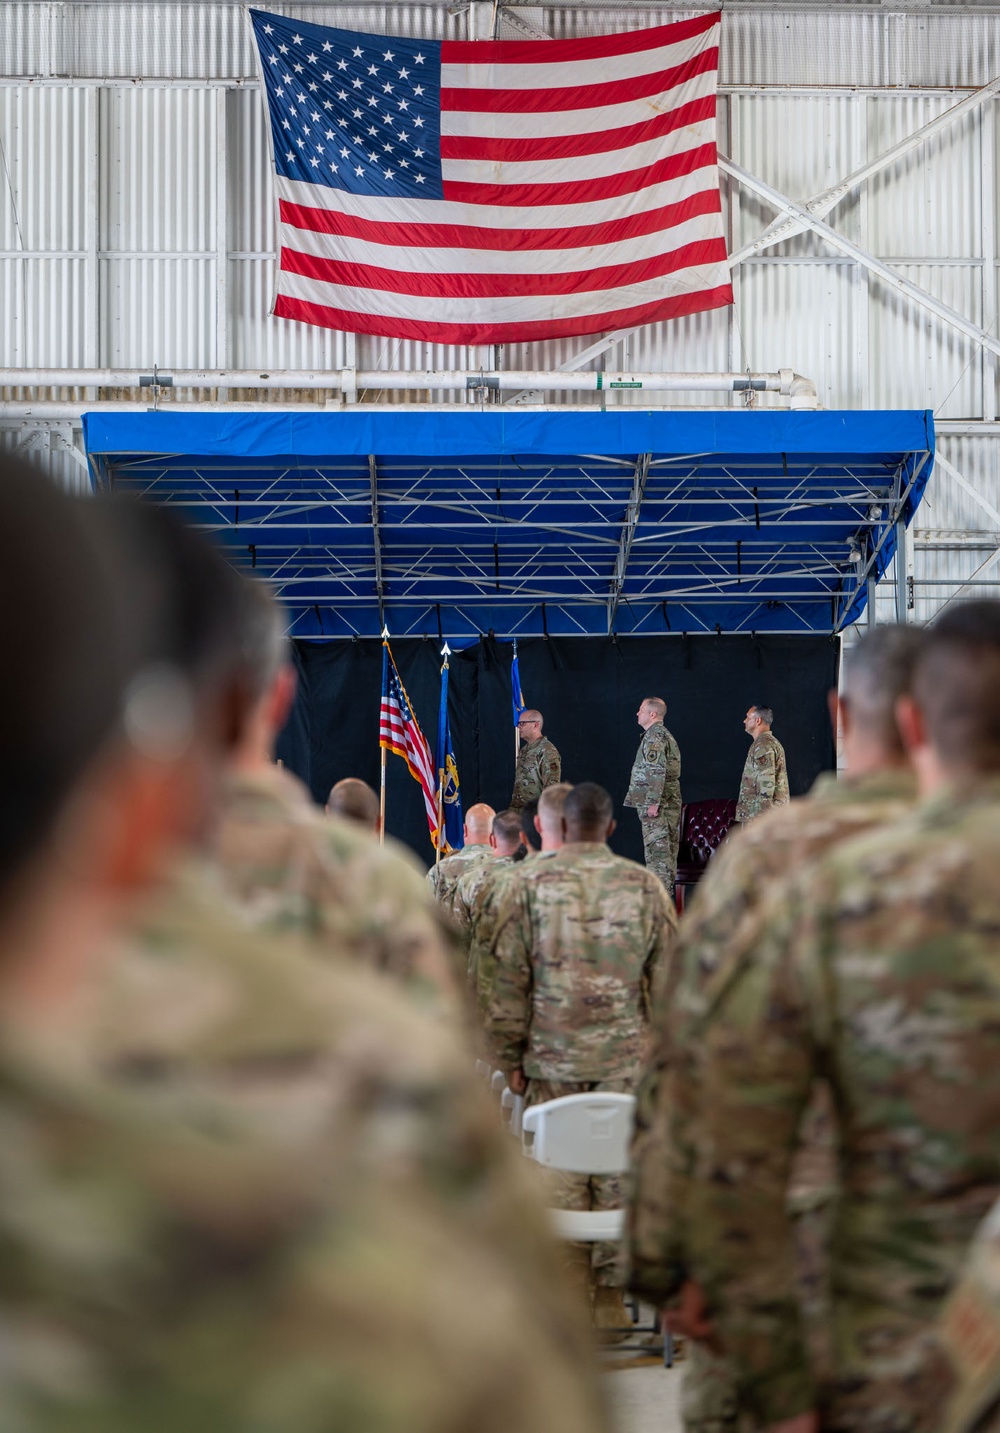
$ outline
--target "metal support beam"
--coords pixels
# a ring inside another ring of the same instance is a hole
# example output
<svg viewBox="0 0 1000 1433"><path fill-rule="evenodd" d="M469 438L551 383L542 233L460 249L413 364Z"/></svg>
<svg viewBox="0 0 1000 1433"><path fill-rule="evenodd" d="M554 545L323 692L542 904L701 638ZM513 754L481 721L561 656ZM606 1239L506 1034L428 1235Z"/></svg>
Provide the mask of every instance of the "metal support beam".
<svg viewBox="0 0 1000 1433"><path fill-rule="evenodd" d="M935 135L1000 92L1000 78L996 78L908 136L834 185L805 201L803 207L816 218L822 219L855 188L919 147ZM794 219L776 220L756 240L733 253L729 261L732 267L770 247L802 232L806 226Z"/></svg>
<svg viewBox="0 0 1000 1433"><path fill-rule="evenodd" d="M898 624L905 624L910 619L908 597L909 538L905 521L901 517L896 524L895 579L895 619Z"/></svg>
<svg viewBox="0 0 1000 1433"><path fill-rule="evenodd" d="M995 527L1000 528L1000 511L966 479L963 475L938 449L935 454L935 467L945 472L990 518Z"/></svg>
<svg viewBox="0 0 1000 1433"><path fill-rule="evenodd" d="M877 580L873 573L870 573L867 579L866 587L867 591L866 622L869 630L873 629L876 624L876 602Z"/></svg>
<svg viewBox="0 0 1000 1433"><path fill-rule="evenodd" d="M651 451L640 455L634 471L632 487L621 532L608 601L608 635L612 633L621 595L627 573L630 554L634 539L652 458Z"/></svg>
<svg viewBox="0 0 1000 1433"><path fill-rule="evenodd" d="M379 621L383 628L385 624L384 611L384 590L381 536L380 532L377 483L377 465L375 455L369 454L370 501L371 523L374 552L375 580L379 611Z"/></svg>
<svg viewBox="0 0 1000 1433"><path fill-rule="evenodd" d="M904 296L1000 357L1000 340L920 287L903 278L886 264L843 236L783 194L727 157L719 154L719 167L745 187L756 193L774 207L799 220L838 250L862 265Z"/></svg>

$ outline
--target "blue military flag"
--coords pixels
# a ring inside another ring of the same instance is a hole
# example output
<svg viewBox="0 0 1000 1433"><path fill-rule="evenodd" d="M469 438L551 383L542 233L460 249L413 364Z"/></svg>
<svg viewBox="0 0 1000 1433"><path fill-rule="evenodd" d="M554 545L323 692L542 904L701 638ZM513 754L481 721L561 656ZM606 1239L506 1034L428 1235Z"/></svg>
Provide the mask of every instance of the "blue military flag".
<svg viewBox="0 0 1000 1433"><path fill-rule="evenodd" d="M459 776L451 739L448 711L449 651L446 643L443 654L444 659L441 671L441 688L436 759L439 811L439 831L436 845L443 855L452 854L464 846L463 816Z"/></svg>
<svg viewBox="0 0 1000 1433"><path fill-rule="evenodd" d="M521 714L526 709L521 688L517 644L515 639L513 646L513 654L511 670L512 701L513 713L513 725L517 728Z"/></svg>

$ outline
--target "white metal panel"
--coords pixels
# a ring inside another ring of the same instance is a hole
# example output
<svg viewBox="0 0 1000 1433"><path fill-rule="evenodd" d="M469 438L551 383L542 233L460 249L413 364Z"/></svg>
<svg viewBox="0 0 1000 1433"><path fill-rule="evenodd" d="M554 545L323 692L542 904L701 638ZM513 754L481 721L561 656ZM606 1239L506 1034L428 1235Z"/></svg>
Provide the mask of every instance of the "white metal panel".
<svg viewBox="0 0 1000 1433"><path fill-rule="evenodd" d="M866 399L871 407L933 408L938 417L964 417L982 412L981 356L978 345L876 280L871 280L871 376ZM899 273L976 322L981 322L981 271L976 265L898 265Z"/></svg>
<svg viewBox="0 0 1000 1433"><path fill-rule="evenodd" d="M0 192L0 250L79 250L85 246L83 176L94 136L90 131L86 91L82 89L29 89L0 88L0 135L5 165Z"/></svg>
<svg viewBox="0 0 1000 1433"><path fill-rule="evenodd" d="M816 380L822 406L832 408L865 406L865 377L856 360L861 343L857 319L856 285L861 281L851 262L799 261L758 262L743 266L738 283L739 322L749 366L755 371L767 371L786 365ZM776 395L757 395L764 405L775 406Z"/></svg>
<svg viewBox="0 0 1000 1433"><path fill-rule="evenodd" d="M0 258L0 358L14 366L82 366L86 361L83 302L84 266L81 258Z"/></svg>
<svg viewBox="0 0 1000 1433"><path fill-rule="evenodd" d="M208 89L120 89L107 90L102 97L101 148L101 243L104 251L128 253L216 253L217 149L215 142L215 98Z"/></svg>
<svg viewBox="0 0 1000 1433"><path fill-rule="evenodd" d="M868 246L878 255L936 257L979 256L982 252L982 186L974 180L979 174L981 114L974 111L947 128L869 181ZM878 97L867 98L868 154L874 156L886 151L954 105L955 97Z"/></svg>
<svg viewBox="0 0 1000 1433"><path fill-rule="evenodd" d="M900 13L840 5L793 10L762 6L726 10L722 41L721 80L728 85L948 86L981 84L998 72L1000 16L955 8L954 13ZM242 6L189 0L185 3L58 3L6 0L0 32L0 74L39 75L214 78L252 75L252 60L247 23ZM373 4L339 5L271 4L273 10L312 21L390 34L465 37L467 21L458 6ZM557 36L645 27L693 13L681 6L582 5L536 10L545 29Z"/></svg>
<svg viewBox="0 0 1000 1433"><path fill-rule="evenodd" d="M160 257L103 259L101 263L100 308L108 365L138 367L151 370L155 363L159 368L216 366L215 325L207 318L214 315L215 256L201 259Z"/></svg>
<svg viewBox="0 0 1000 1433"><path fill-rule="evenodd" d="M730 96L731 153L738 157L739 163L789 197L801 202L842 180L865 162L862 97L820 94L814 97L752 94ZM759 197L737 186L738 206L734 215L734 249L756 239L776 216ZM860 200L856 193L843 199L828 220L853 242L863 242L860 220ZM769 257L809 254L828 255L828 246L814 235L803 234L765 251ZM775 143L776 134L795 136L795 143Z"/></svg>

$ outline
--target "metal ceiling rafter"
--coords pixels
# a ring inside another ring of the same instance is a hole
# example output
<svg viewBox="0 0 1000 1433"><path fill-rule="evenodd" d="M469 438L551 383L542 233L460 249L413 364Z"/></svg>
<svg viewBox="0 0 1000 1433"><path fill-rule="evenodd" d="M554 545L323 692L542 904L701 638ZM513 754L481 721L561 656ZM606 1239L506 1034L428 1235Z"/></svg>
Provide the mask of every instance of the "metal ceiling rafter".
<svg viewBox="0 0 1000 1433"><path fill-rule="evenodd" d="M368 460L372 540L374 552L375 574L375 583L380 625L385 628L385 595L383 575L381 538L379 524L378 489L378 472L375 454L368 454Z"/></svg>
<svg viewBox="0 0 1000 1433"><path fill-rule="evenodd" d="M860 264L901 294L994 354L1000 357L1000 341L978 325L902 276L863 247L853 243L800 205L734 161L719 153L719 167L746 188L756 193L773 207L799 219L805 228L810 229L837 249Z"/></svg>

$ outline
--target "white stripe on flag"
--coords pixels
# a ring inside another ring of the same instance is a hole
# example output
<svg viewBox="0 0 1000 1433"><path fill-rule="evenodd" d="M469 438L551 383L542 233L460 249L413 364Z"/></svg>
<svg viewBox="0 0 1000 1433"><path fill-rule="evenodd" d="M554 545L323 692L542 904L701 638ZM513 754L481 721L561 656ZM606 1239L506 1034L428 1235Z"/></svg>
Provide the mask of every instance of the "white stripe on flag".
<svg viewBox="0 0 1000 1433"><path fill-rule="evenodd" d="M524 228L526 218L530 217L529 231L536 228L576 228L647 212L681 202L692 194L703 192L710 185L717 188L717 177L714 165L624 196L612 206L607 200L584 203L532 207L529 216L522 206L464 204L402 198L393 200L352 194L277 177L275 182L278 195L292 203L321 208L374 222L402 222L447 225L461 224L501 229ZM717 218L717 232L721 233L721 221Z"/></svg>
<svg viewBox="0 0 1000 1433"><path fill-rule="evenodd" d="M601 290L587 290L577 293L542 296L533 294L484 298L419 297L420 318L432 323L510 323L534 321L557 314L561 317L581 317L617 309L637 307L689 292L693 288L711 290L729 283L729 265L721 263L685 269L640 283ZM281 271L278 291L289 296L358 314L369 313L402 318L413 317L415 299L409 294L376 289L342 286Z"/></svg>
<svg viewBox="0 0 1000 1433"><path fill-rule="evenodd" d="M589 247L518 251L446 248L420 248L376 243L345 236L322 234L282 224L281 245L314 257L421 274L453 275L461 272L481 274L548 274L592 271L608 265L628 263L675 252L687 244L717 237L717 215L699 215L675 227L611 244Z"/></svg>
<svg viewBox="0 0 1000 1433"><path fill-rule="evenodd" d="M592 86L650 75L659 70L669 70L718 44L720 27L717 23L712 30L676 43L626 54L570 62L518 64L489 63L483 64L456 64L445 61L441 67L441 88L470 88L494 90L552 90L565 87Z"/></svg>
<svg viewBox="0 0 1000 1433"><path fill-rule="evenodd" d="M531 137L540 138L591 133L598 134L648 122L662 112L662 97L654 96L586 109L538 112L530 116ZM441 136L489 136L525 139L525 116L519 113L448 110L441 114ZM694 77L669 92L669 110L716 94L715 71Z"/></svg>

